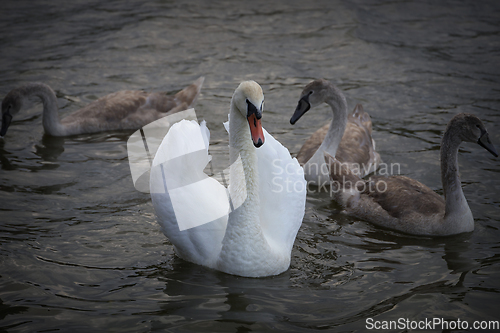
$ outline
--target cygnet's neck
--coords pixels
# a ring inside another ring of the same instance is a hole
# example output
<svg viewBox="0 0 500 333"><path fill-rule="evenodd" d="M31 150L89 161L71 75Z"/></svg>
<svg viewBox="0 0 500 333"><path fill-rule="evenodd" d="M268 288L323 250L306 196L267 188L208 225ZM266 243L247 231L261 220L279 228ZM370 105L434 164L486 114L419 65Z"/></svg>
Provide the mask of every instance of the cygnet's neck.
<svg viewBox="0 0 500 333"><path fill-rule="evenodd" d="M328 98L324 101L332 108L333 115L328 132L320 148L327 152L334 157L343 136L347 123L348 112L346 99L341 90L330 84Z"/></svg>
<svg viewBox="0 0 500 333"><path fill-rule="evenodd" d="M461 141L460 137L457 133L458 129L450 125L446 130L442 140L440 155L441 155L441 177L445 198L445 203L444 228L453 228L454 231L463 232L472 231L474 227L473 217L463 192L459 175L458 158L458 151Z"/></svg>
<svg viewBox="0 0 500 333"><path fill-rule="evenodd" d="M329 85L329 92L325 101L331 108L333 115L328 131L323 141L318 149L304 167L306 174L306 180L313 184L320 185L330 182L330 176L328 170L322 166L325 164L324 153L326 152L332 156L335 157L346 127L348 114L347 107L347 103L344 95L339 89L332 85Z"/></svg>
<svg viewBox="0 0 500 333"><path fill-rule="evenodd" d="M27 98L30 96L37 96L42 100L43 106L42 122L45 132L50 135L57 136L61 136L65 135L65 127L61 123L59 118L57 100L55 93L49 86L43 83L30 83L20 88L21 98Z"/></svg>

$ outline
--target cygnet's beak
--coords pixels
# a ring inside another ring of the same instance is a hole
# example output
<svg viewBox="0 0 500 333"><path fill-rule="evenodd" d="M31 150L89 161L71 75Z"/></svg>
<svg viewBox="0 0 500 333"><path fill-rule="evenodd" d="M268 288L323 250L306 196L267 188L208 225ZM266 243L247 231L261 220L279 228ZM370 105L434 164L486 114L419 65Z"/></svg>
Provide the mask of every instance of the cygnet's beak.
<svg viewBox="0 0 500 333"><path fill-rule="evenodd" d="M481 146L487 150L496 157L498 157L498 154L495 148L491 142L489 138L488 133L485 131L484 131L481 136L478 140L477 143Z"/></svg>
<svg viewBox="0 0 500 333"><path fill-rule="evenodd" d="M309 94L307 94L302 97L299 101L295 111L293 115L290 120L290 122L293 126L310 108L309 98Z"/></svg>
<svg viewBox="0 0 500 333"><path fill-rule="evenodd" d="M0 131L0 137L6 136L5 135L11 123L12 119L12 114L11 116L9 112L4 112L2 116L2 125Z"/></svg>

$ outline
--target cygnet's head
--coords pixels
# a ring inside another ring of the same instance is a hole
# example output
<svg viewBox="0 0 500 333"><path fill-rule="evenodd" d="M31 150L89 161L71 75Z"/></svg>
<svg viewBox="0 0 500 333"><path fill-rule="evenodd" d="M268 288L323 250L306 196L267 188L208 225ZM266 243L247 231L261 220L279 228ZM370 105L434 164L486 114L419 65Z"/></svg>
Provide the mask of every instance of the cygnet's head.
<svg viewBox="0 0 500 333"><path fill-rule="evenodd" d="M449 123L447 127L447 131L450 130L459 135L460 140L463 141L477 143L487 150L496 157L498 157L498 154L495 148L491 142L489 138L488 133L484 125L480 119L476 116L471 114L464 113L460 113L452 118Z"/></svg>
<svg viewBox="0 0 500 333"><path fill-rule="evenodd" d="M306 112L315 107L325 102L327 98L332 97L331 93L333 86L329 81L322 79L318 79L313 81L306 85L301 94L301 97L294 113L290 120L290 122L293 126Z"/></svg>
<svg viewBox="0 0 500 333"><path fill-rule="evenodd" d="M264 97L262 90L259 84L254 81L243 81L235 91L233 97L233 102L236 107L247 120L250 128L251 136L254 146L258 148L264 144L264 137L261 122L263 109Z"/></svg>
<svg viewBox="0 0 500 333"><path fill-rule="evenodd" d="M14 89L5 96L2 102L2 124L0 130L0 137L4 137L11 123L13 116L19 112L22 107L22 103L23 99L18 90Z"/></svg>

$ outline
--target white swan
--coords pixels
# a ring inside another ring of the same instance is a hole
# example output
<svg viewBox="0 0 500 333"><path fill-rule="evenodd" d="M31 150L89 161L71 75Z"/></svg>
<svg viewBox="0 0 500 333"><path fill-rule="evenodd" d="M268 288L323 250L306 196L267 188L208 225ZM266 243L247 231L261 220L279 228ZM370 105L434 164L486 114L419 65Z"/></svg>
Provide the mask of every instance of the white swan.
<svg viewBox="0 0 500 333"><path fill-rule="evenodd" d="M344 95L341 90L325 79L318 79L310 83L304 88L295 111L289 122L294 125L307 111L325 102L331 107L333 114L332 122L319 129L304 143L297 156L298 161L304 168L307 182L317 185L329 183L330 179L324 160L324 152L328 153L344 163L348 164L351 170L362 177L376 170L381 161L380 155L375 150L375 143L371 136L372 126L370 116L365 112L360 104L356 105L352 114L348 114L347 103Z"/></svg>
<svg viewBox="0 0 500 333"><path fill-rule="evenodd" d="M474 227L474 219L462 190L458 168L458 149L462 141L478 143L495 156L499 156L489 139L488 134L481 120L474 115L461 113L452 118L445 131L441 146L441 177L444 191L445 199L420 182L404 176L374 176L367 180L362 180L332 156L324 156L330 166L334 198L344 207L347 214L369 221L377 225L411 234L434 236L443 236L473 231Z"/></svg>
<svg viewBox="0 0 500 333"><path fill-rule="evenodd" d="M231 274L249 277L277 275L289 268L292 247L305 212L306 185L302 169L296 159L291 157L288 150L263 129L260 122L264 98L261 87L254 81L241 82L235 91L231 101L229 120L225 125L229 132L230 171L229 198L225 187L214 179L206 176L203 171L210 159L208 152L209 133L204 121L200 126L196 121L184 120L173 125L163 140L154 158L150 179L150 189L153 205L163 232L174 246L177 254L185 260Z"/></svg>
<svg viewBox="0 0 500 333"><path fill-rule="evenodd" d="M61 120L59 119L57 99L53 90L47 85L43 83L28 83L9 92L2 101L2 125L0 131L0 137L5 136L14 115L20 111L26 98L33 96L39 97L43 103L42 121L45 133L54 136L65 136L113 130L137 129L168 114L187 109L194 104L201 89L204 79L201 77L192 84L173 96L169 96L164 93L149 93L142 91L121 91L104 96L67 116Z"/></svg>

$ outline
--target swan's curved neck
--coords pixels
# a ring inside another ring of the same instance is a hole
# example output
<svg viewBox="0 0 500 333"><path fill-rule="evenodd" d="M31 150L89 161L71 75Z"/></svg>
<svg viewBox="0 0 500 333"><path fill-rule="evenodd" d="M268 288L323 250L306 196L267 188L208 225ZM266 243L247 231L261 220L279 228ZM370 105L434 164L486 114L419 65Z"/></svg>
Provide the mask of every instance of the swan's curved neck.
<svg viewBox="0 0 500 333"><path fill-rule="evenodd" d="M226 231L222 243L222 247L218 262L218 268L223 271L245 276L258 276L268 269L266 260L262 258L272 258L273 252L264 235L260 221L259 180L256 149L253 145L250 134L250 129L246 118L231 103L230 121L230 158L231 162L229 191L233 205L232 210L229 215ZM265 262L262 267L254 266L248 267L248 262Z"/></svg>
<svg viewBox="0 0 500 333"><path fill-rule="evenodd" d="M329 147L328 151L331 155L335 157L336 152L343 136L347 123L348 112L346 99L343 93L337 88L333 86L330 86L330 91L327 100L325 101L331 108L333 113L333 117L327 134L321 146L319 147Z"/></svg>
<svg viewBox="0 0 500 333"><path fill-rule="evenodd" d="M441 159L441 177L445 198L445 210L444 221L455 224L454 229L459 228L463 231L471 231L473 228L473 221L472 214L468 205L462 189L459 175L458 158L458 151L461 141L456 129L452 127L448 127L443 137L440 151Z"/></svg>
<svg viewBox="0 0 500 333"><path fill-rule="evenodd" d="M64 135L65 131L65 127L61 124L58 113L58 109L57 100L56 96L54 92L48 85L41 83L30 83L22 88L22 95L25 99L30 96L36 96L41 99L43 104L43 108L42 121L45 132L50 135L56 136L60 136Z"/></svg>
<svg viewBox="0 0 500 333"><path fill-rule="evenodd" d="M249 125L247 120L236 107L233 103L231 103L230 120L230 139L229 137L231 172L230 179L230 193L232 198L240 196L246 196L246 198L237 198L235 202L243 202L242 206L243 210L256 212L252 215L257 219L260 205L258 180L259 178L257 164L257 153L252 141ZM245 222L254 223L253 219L246 218L244 219L234 219L240 223L245 220ZM228 230L230 226L234 223L229 223Z"/></svg>
<svg viewBox="0 0 500 333"><path fill-rule="evenodd" d="M334 157L336 156L336 152L341 141L347 124L348 112L346 99L341 90L330 84L326 100L325 101L331 108L333 115L328 131L322 143L311 159L309 163L316 163L321 166L324 162L324 153L325 151Z"/></svg>

